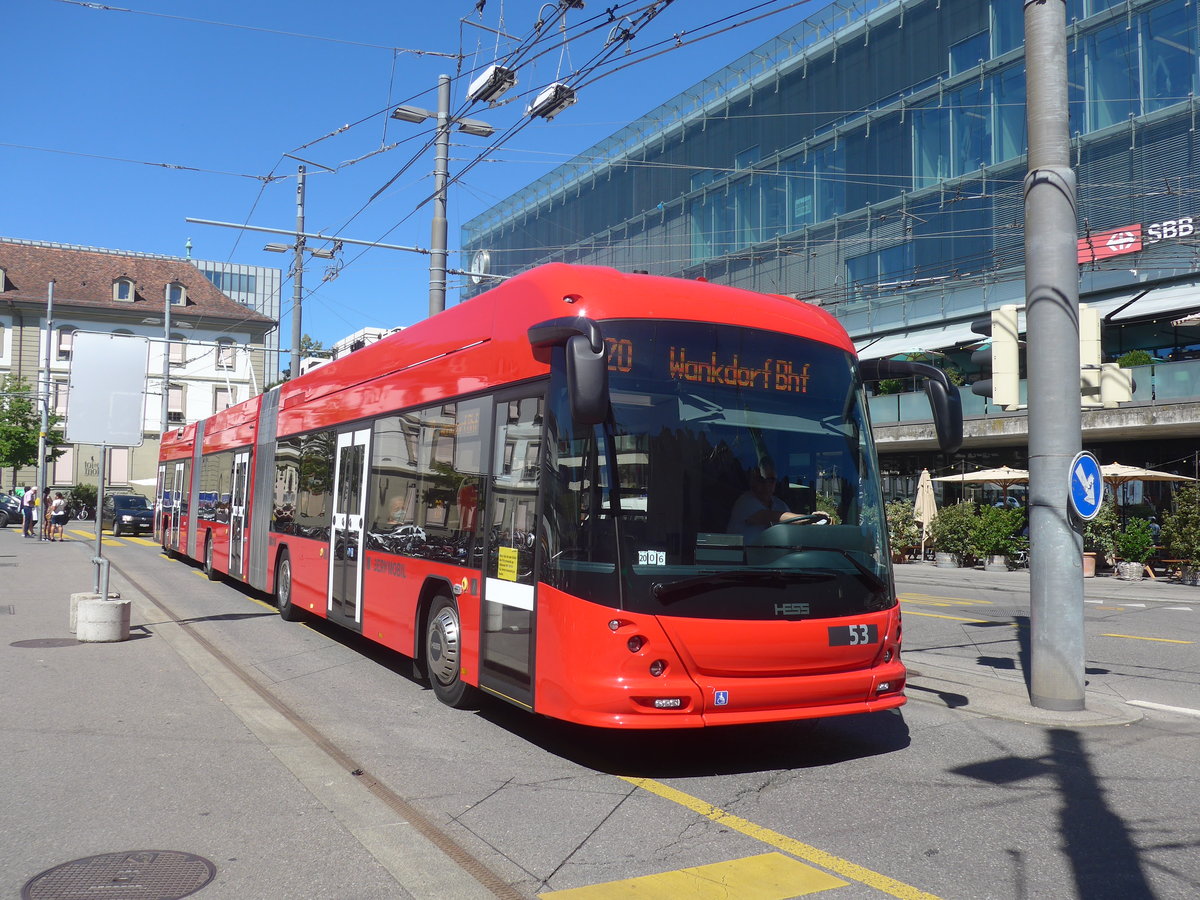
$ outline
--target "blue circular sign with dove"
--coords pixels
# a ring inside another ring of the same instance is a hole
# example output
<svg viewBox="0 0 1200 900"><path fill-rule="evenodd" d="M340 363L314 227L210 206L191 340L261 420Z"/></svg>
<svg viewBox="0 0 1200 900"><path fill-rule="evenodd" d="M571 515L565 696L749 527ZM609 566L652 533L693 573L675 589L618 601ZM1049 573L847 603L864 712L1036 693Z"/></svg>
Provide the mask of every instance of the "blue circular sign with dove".
<svg viewBox="0 0 1200 900"><path fill-rule="evenodd" d="M1089 452L1084 451L1076 455L1069 468L1069 493L1071 505L1076 514L1087 522L1093 519L1099 514L1104 495L1103 478L1099 463L1095 456Z"/></svg>

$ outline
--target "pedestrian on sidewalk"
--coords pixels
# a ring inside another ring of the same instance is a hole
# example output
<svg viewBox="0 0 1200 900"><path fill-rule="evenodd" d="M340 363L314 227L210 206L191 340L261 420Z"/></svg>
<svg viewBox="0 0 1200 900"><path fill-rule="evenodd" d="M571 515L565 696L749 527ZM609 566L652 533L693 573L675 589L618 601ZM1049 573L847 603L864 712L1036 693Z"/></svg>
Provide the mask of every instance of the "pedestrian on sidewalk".
<svg viewBox="0 0 1200 900"><path fill-rule="evenodd" d="M42 538L49 541L51 533L51 522L50 509L52 501L51 493L48 487L42 489L38 516L40 523Z"/></svg>
<svg viewBox="0 0 1200 900"><path fill-rule="evenodd" d="M62 542L64 538L64 527L67 520L67 513L66 502L61 492L56 492L54 496L54 500L51 506L51 523L50 540Z"/></svg>
<svg viewBox="0 0 1200 900"><path fill-rule="evenodd" d="M28 538L35 537L36 507L37 491L36 486L26 489L22 498L23 537Z"/></svg>

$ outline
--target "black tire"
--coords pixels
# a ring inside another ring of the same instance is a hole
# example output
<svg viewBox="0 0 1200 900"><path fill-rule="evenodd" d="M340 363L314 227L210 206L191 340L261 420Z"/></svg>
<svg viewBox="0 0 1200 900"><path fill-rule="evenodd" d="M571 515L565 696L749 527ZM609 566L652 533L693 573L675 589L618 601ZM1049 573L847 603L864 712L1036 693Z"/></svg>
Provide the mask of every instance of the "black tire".
<svg viewBox="0 0 1200 900"><path fill-rule="evenodd" d="M474 691L461 679L461 630L458 610L453 600L445 595L439 595L433 599L427 622L423 646L425 667L429 683L439 701L453 708L465 708L471 705L474 699Z"/></svg>
<svg viewBox="0 0 1200 900"><path fill-rule="evenodd" d="M216 581L220 578L220 574L215 568L213 564L213 544L211 532L206 536L203 561L203 572L210 581Z"/></svg>
<svg viewBox="0 0 1200 900"><path fill-rule="evenodd" d="M291 622L300 620L303 612L293 604L292 599L293 581L290 557L285 549L280 555L277 564L275 582L275 595L276 603L281 619Z"/></svg>
<svg viewBox="0 0 1200 900"><path fill-rule="evenodd" d="M81 507L77 514L77 518L84 521L90 520L92 517L92 511L87 507Z"/></svg>
<svg viewBox="0 0 1200 900"><path fill-rule="evenodd" d="M122 531L120 523L114 520L112 528L112 533L114 537L121 537Z"/></svg>
<svg viewBox="0 0 1200 900"><path fill-rule="evenodd" d="M0 510L0 528L7 527L10 521L8 513L4 510Z"/></svg>

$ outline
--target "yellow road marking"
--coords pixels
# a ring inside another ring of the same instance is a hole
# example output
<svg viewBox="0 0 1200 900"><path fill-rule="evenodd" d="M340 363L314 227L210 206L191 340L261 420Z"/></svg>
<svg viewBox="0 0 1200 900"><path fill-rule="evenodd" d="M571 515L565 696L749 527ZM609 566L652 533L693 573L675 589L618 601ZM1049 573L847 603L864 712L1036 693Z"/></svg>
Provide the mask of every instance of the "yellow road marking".
<svg viewBox="0 0 1200 900"><path fill-rule="evenodd" d="M727 900L733 896L741 900L785 900L848 885L847 882L779 853L774 852L748 858L577 888L541 893L538 897L556 900L648 900L652 898L686 898L690 900Z"/></svg>
<svg viewBox="0 0 1200 900"><path fill-rule="evenodd" d="M901 600L910 600L918 602L931 601L947 602L968 605L993 605L993 601L975 599L952 597L948 597L937 595L931 595L920 593L905 592L898 595Z"/></svg>
<svg viewBox="0 0 1200 900"><path fill-rule="evenodd" d="M974 623L984 623L990 621L956 616L919 612L912 610L904 610L904 616L916 616L929 617Z"/></svg>
<svg viewBox="0 0 1200 900"><path fill-rule="evenodd" d="M1100 636L1132 639L1137 640L1183 644L1190 644L1194 643L1193 641L1169 639L1117 634L1103 634Z"/></svg>
<svg viewBox="0 0 1200 900"><path fill-rule="evenodd" d="M144 546L156 547L160 546L157 542L145 538L135 537L128 537L121 540L126 540L132 543Z"/></svg>
<svg viewBox="0 0 1200 900"><path fill-rule="evenodd" d="M903 900L939 900L936 896L794 839L751 822L652 779L621 776L627 782L687 808L725 827L743 834L793 856Z"/></svg>

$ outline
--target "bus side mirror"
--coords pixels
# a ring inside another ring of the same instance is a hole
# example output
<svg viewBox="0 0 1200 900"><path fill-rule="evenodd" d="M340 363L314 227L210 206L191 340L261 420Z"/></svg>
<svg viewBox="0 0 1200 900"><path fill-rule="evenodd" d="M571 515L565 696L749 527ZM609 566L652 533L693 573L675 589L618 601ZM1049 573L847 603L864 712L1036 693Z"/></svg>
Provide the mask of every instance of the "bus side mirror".
<svg viewBox="0 0 1200 900"><path fill-rule="evenodd" d="M585 317L568 317L546 321L530 327L527 333L532 347L564 346L567 388L573 417L576 423L586 425L600 424L608 418L609 408L607 352L600 330L595 322Z"/></svg>
<svg viewBox="0 0 1200 900"><path fill-rule="evenodd" d="M941 450L946 453L955 453L961 448L963 441L963 420L961 396L944 371L933 366L906 360L872 359L860 361L859 372L863 381L874 381L890 378L920 377L925 379L925 389L933 413L935 430Z"/></svg>

